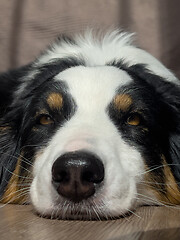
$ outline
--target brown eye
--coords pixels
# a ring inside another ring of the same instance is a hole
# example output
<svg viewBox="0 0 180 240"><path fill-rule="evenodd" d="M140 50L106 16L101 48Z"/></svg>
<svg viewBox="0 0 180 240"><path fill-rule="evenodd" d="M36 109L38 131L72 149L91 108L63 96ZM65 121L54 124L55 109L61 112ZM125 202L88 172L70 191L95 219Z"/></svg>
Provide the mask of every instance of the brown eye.
<svg viewBox="0 0 180 240"><path fill-rule="evenodd" d="M138 126L141 122L141 118L139 114L137 113L133 113L128 117L127 122L128 124L134 126Z"/></svg>
<svg viewBox="0 0 180 240"><path fill-rule="evenodd" d="M43 125L47 125L52 124L54 123L53 119L48 115L44 115L40 116L39 120L39 124Z"/></svg>

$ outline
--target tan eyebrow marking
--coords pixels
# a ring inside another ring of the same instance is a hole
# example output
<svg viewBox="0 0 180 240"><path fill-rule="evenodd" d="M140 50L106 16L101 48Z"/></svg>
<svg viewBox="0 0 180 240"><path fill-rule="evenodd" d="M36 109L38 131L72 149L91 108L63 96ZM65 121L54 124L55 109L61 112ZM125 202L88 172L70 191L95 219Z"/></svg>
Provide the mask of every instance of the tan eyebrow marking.
<svg viewBox="0 0 180 240"><path fill-rule="evenodd" d="M61 94L57 93L52 93L48 96L47 101L47 102L50 108L52 109L56 109L60 110L62 108L63 102L63 98Z"/></svg>
<svg viewBox="0 0 180 240"><path fill-rule="evenodd" d="M133 101L130 95L126 94L120 94L116 96L115 95L114 102L114 103L116 107L118 110L127 111L131 105L132 105Z"/></svg>

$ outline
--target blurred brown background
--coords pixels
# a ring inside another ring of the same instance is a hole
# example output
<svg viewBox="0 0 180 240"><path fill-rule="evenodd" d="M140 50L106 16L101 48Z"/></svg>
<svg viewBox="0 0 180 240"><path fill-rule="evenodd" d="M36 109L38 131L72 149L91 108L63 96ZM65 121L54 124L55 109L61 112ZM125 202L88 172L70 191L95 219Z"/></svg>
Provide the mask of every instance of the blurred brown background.
<svg viewBox="0 0 180 240"><path fill-rule="evenodd" d="M34 59L59 33L65 33L70 34L84 30L87 26L105 29L111 27L119 27L129 31L137 33L137 41L140 46L148 51L160 60L169 68L175 72L180 78L180 70L179 66L180 56L180 31L179 27L180 17L180 0L0 0L0 71L2 71L23 65Z"/></svg>

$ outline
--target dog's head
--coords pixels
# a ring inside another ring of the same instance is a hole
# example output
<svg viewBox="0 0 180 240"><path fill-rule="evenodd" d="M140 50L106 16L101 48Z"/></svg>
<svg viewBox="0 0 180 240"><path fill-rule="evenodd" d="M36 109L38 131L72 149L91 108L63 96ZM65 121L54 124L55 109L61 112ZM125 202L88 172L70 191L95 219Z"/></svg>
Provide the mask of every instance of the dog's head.
<svg viewBox="0 0 180 240"><path fill-rule="evenodd" d="M97 41L90 34L83 37L77 37L73 40L61 38L38 59L33 63L23 68L0 75L0 105L1 109L0 136L1 166L1 182L0 189L2 202L24 203L30 200L38 213L44 216L82 219L117 217L143 204L180 204L179 184L180 180L180 84L176 77L157 60L144 51L131 45L129 34L114 32Z"/></svg>

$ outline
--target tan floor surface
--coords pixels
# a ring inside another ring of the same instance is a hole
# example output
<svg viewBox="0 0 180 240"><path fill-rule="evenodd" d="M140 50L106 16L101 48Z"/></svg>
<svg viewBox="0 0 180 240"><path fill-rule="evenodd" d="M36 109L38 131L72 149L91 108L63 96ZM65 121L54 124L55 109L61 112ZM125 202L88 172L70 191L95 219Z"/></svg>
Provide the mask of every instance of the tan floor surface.
<svg viewBox="0 0 180 240"><path fill-rule="evenodd" d="M0 240L8 240L12 239L15 240L19 239L32 240L38 239L39 240L66 240L64 239L73 240L125 240L134 240L138 239L145 240L180 240L180 208L154 207L144 207L140 208L136 211L136 215L132 215L128 217L116 220L102 221L68 221L44 219L37 216L33 213L31 206L8 205L4 207L0 206Z"/></svg>

